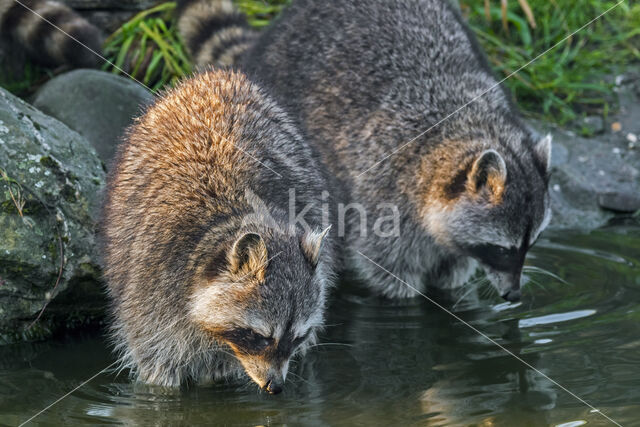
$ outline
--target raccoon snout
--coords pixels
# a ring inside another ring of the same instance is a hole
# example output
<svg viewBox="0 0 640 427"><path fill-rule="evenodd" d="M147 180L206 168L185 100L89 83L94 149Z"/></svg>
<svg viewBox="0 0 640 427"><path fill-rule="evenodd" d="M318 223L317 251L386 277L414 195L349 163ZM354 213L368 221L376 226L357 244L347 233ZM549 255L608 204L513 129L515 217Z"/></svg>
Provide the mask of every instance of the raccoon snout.
<svg viewBox="0 0 640 427"><path fill-rule="evenodd" d="M278 394L282 392L282 384L277 381L273 380L268 380L266 384L264 385L263 389L269 393L270 394L274 395Z"/></svg>
<svg viewBox="0 0 640 427"><path fill-rule="evenodd" d="M518 287L517 289L512 289L502 295L502 298L510 302L515 302L520 301L521 297L521 291Z"/></svg>

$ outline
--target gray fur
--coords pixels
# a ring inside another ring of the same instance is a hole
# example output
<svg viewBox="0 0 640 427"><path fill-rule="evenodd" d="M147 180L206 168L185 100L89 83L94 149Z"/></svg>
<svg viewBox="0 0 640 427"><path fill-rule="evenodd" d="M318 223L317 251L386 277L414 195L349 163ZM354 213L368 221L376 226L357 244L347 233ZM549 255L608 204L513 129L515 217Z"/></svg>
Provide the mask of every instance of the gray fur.
<svg viewBox="0 0 640 427"><path fill-rule="evenodd" d="M327 165L344 186L345 201L363 204L371 216L377 216L380 203L395 203L401 211L401 236L381 239L372 233L362 236L355 218L348 219L346 240L348 263L373 290L392 298L416 294L359 255L361 251L421 290L426 286L455 287L462 285L473 271L474 257L468 247L472 244L518 245L526 235L534 235L542 227L548 206L547 185L548 148L536 146L541 138L527 128L502 87L498 83L460 14L446 0L352 0L330 1L296 0L243 57L239 66L264 85L300 121ZM518 287L523 255L508 266L508 274L493 274L493 268L483 263L499 292L506 296ZM471 166L488 149L500 154L478 170L478 187L472 192ZM482 177L497 171L501 158L508 172L503 192L498 185L485 185ZM382 162L377 162L479 95L475 101ZM527 252L528 243L516 250Z"/></svg>

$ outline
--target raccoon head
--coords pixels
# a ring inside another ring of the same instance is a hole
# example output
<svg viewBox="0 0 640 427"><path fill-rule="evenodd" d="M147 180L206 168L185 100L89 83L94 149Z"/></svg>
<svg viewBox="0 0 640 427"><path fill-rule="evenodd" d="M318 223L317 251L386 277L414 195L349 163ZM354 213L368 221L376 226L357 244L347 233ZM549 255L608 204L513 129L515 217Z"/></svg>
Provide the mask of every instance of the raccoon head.
<svg viewBox="0 0 640 427"><path fill-rule="evenodd" d="M291 357L298 352L303 351L316 339L315 330L322 325L325 301L326 285L322 272L321 249L328 229L322 232L295 233L291 234L249 231L240 232L226 250L213 255L200 267L200 278L191 297L190 318L219 345L231 350L250 378L269 394L277 394L282 390Z"/></svg>
<svg viewBox="0 0 640 427"><path fill-rule="evenodd" d="M551 149L551 136L548 135L519 153L507 148L484 148L464 157L453 169L453 174L442 180L437 201L426 208L425 218L427 229L437 242L448 249L456 256L469 256L478 261L485 271L492 284L503 298L509 301L518 301L521 295L520 286L522 270L526 254L544 228L548 225L550 218L548 187L548 173Z"/></svg>

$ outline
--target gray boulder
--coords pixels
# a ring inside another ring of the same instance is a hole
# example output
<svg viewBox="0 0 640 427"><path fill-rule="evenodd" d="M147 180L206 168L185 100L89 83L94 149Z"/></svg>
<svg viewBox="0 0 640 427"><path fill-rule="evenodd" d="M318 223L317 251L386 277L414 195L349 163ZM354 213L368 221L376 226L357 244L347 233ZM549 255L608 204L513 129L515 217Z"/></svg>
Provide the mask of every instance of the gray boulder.
<svg viewBox="0 0 640 427"><path fill-rule="evenodd" d="M103 310L104 300L99 282L98 256L95 239L96 214L105 178L105 170L93 147L77 133L58 121L46 115L0 88L0 343L41 338L52 333L55 329L90 320Z"/></svg>
<svg viewBox="0 0 640 427"><path fill-rule="evenodd" d="M640 134L640 70L629 70L627 73L616 78L620 107L616 114L609 117L602 134L592 138L582 138L569 131L553 129L554 141L552 157L552 177L550 186L554 216L551 227L556 228L569 228L592 229L604 225L617 214L628 215L640 209L640 151L637 145ZM537 128L545 128L538 123Z"/></svg>
<svg viewBox="0 0 640 427"><path fill-rule="evenodd" d="M33 99L33 106L56 118L86 138L94 147L105 164L109 164L126 129L141 112L143 107L153 101L153 95L142 86L128 78L96 70L82 69L63 74L52 79L36 92Z"/></svg>
<svg viewBox="0 0 640 427"><path fill-rule="evenodd" d="M552 175L550 183L550 190L553 213L552 228L568 228L593 229L604 225L617 213L631 213L640 208L640 153L636 150L627 150L622 143L604 139L582 138L570 132L558 130L553 130L554 140L552 159Z"/></svg>

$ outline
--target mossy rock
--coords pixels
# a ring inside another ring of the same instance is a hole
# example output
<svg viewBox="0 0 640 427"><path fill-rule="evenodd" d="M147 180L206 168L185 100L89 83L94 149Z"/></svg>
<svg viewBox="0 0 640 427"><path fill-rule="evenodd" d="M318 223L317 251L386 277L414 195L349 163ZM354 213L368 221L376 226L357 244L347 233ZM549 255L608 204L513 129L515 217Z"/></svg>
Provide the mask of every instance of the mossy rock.
<svg viewBox="0 0 640 427"><path fill-rule="evenodd" d="M104 304L101 290L95 234L98 207L105 179L105 170L94 149L83 137L60 122L46 115L0 88L0 343L45 337L61 327L77 323L78 317L93 318ZM33 323L45 306L47 306L39 320Z"/></svg>

